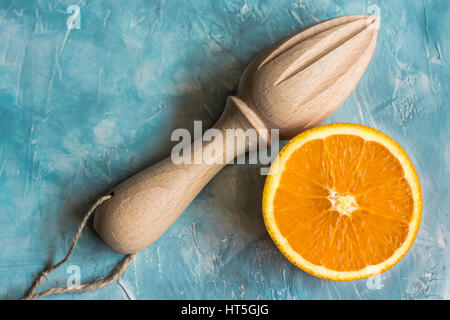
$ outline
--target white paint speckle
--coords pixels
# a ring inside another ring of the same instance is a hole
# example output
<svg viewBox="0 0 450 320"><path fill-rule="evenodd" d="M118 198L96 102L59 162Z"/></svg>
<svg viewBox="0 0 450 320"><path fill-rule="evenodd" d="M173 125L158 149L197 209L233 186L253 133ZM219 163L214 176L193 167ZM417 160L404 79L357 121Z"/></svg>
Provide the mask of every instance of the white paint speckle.
<svg viewBox="0 0 450 320"><path fill-rule="evenodd" d="M95 139L95 143L98 144L103 145L107 145L111 144L112 141L111 141L114 136L116 128L117 121L115 120L110 120L106 119L104 120L103 120L94 127L93 131Z"/></svg>
<svg viewBox="0 0 450 320"><path fill-rule="evenodd" d="M373 290L379 290L383 288L384 286L383 281L383 277L380 275L376 275L372 277L369 277L366 281L366 285L368 289Z"/></svg>

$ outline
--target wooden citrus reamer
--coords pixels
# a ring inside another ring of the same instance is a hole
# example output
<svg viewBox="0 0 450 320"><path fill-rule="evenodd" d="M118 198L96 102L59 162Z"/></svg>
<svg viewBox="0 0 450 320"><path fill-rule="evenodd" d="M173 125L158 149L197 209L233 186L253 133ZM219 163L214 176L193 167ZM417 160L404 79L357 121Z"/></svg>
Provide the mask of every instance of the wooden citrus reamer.
<svg viewBox="0 0 450 320"><path fill-rule="evenodd" d="M364 72L372 56L376 43L378 30L379 18L374 16L343 16L317 24L294 34L278 42L254 59L248 66L241 77L237 95L229 97L222 115L214 127L225 135L225 129L243 129L236 134L252 128L263 134L262 138L269 144L269 137L263 129L279 129L281 139L289 139L302 131L322 123L342 104L354 88ZM210 158L209 162L175 165L169 157L146 169L120 184L111 191L112 198L98 207L94 220L95 229L110 247L119 253L134 253L148 246L160 237L172 224L208 182L231 158L226 158L226 150L233 148L232 157L248 152L251 144L241 139L236 139L234 144L230 145L216 139L199 148L194 148L195 154ZM225 145L223 154L211 154L207 151ZM211 164L220 157L226 160L218 164Z"/></svg>

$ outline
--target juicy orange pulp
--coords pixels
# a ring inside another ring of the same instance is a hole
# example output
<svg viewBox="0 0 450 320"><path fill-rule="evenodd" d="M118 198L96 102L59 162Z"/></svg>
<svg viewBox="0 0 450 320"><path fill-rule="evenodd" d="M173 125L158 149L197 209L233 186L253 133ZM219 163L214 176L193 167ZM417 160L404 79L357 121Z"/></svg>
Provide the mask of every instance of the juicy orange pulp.
<svg viewBox="0 0 450 320"><path fill-rule="evenodd" d="M408 180L401 162L383 143L392 143L392 139L384 137L378 141L366 140L363 134L333 134L333 130L329 129L330 133L316 139L309 139L288 155L282 166L282 171L277 178L276 190L272 192L270 207L265 205L265 212L269 207L276 226L271 228L265 213L266 225L275 241L288 258L300 267L316 275L331 279L344 280L361 278L390 267L404 255L407 250L389 265L381 266L384 262L395 255L397 251L405 242L411 232L415 235L417 223L411 225L412 220L417 220L415 199L410 186L412 178ZM309 268L290 254L286 254L285 246L308 262ZM358 270L379 264L379 270L358 274ZM339 272L347 272L348 279L339 279ZM314 272L314 266L320 266L321 271ZM281 246L277 238L288 243ZM367 127L352 125L364 131ZM326 270L332 270L334 275L327 274Z"/></svg>

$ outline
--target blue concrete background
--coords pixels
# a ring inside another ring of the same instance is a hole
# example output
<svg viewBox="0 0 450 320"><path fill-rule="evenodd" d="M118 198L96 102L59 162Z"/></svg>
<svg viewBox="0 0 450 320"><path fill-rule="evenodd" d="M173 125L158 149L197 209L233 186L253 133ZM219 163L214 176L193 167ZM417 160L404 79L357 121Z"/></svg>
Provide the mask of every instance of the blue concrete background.
<svg viewBox="0 0 450 320"><path fill-rule="evenodd" d="M79 1L75 0L27 1L0 0L0 299L19 299L46 264L59 261L67 252L76 229L90 204L120 181L169 154L171 149L170 132L181 127L192 129L194 120L202 120L205 127L211 126L221 113L226 97L236 84L244 67L256 54L283 36L315 22L347 14L380 13L381 29L374 57L359 85L346 102L327 122L352 122L365 124L383 131L398 141L411 156L420 177L424 198L423 220L416 242L406 257L392 269L379 276L352 282L333 282L310 276L289 263L278 251L264 229L260 205L264 179L256 165L229 165L209 184L171 229L153 245L140 253L119 282L94 292L66 294L49 298L82 299L261 299L450 299L449 206L450 151L449 147L450 1L355 1L243 0ZM111 251L90 226L84 233L72 259L43 283L42 289L65 284L74 267L80 269L82 283L106 273L122 256ZM81 7L81 29L66 30L67 8L71 3Z"/></svg>

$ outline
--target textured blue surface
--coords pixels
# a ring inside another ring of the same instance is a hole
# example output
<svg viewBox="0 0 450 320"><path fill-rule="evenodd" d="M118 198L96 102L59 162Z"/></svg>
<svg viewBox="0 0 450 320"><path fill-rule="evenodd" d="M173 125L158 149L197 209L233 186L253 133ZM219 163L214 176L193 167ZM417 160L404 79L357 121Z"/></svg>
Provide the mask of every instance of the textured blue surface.
<svg viewBox="0 0 450 320"><path fill-rule="evenodd" d="M356 90L328 122L354 122L368 125L383 131L398 141L411 157L420 177L424 196L423 220L414 246L400 263L380 276L353 282L333 282L313 277L294 267L278 251L264 229L260 205L264 179L256 165L229 165L209 184L171 229L153 245L140 253L119 282L94 292L69 294L49 298L86 299L264 298L271 299L397 299L450 298L449 207L450 152L449 147L450 1L300 1L296 0L160 1L20 1L0 0L0 298L12 299L21 297L39 271L47 264L63 258L86 210L96 198L127 177L171 153L170 132L179 127L193 128L193 120L204 120L204 127L212 125L222 111L225 99L238 80L244 67L256 54L281 37L317 21L341 15L381 12L381 27L377 48L372 61ZM121 257L110 250L90 227L84 234L70 262L45 280L42 288L66 284L69 265L79 266L83 283L106 273ZM66 7L77 3L81 8L81 29L66 30Z"/></svg>

